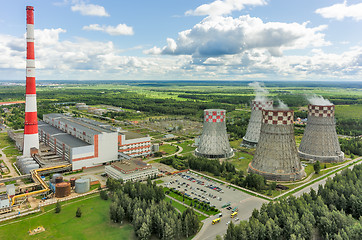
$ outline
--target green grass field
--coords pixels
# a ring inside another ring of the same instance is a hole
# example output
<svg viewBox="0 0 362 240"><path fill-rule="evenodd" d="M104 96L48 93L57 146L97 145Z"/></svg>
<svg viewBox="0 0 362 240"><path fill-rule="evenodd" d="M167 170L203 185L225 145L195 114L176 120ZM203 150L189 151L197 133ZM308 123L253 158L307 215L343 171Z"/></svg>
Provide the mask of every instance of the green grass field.
<svg viewBox="0 0 362 240"><path fill-rule="evenodd" d="M361 119L362 117L362 105L336 105L335 113L337 118L344 118L349 119L347 118Z"/></svg>
<svg viewBox="0 0 362 240"><path fill-rule="evenodd" d="M64 239L68 240L73 239L79 240L82 239L86 240L97 239L122 239L126 240L135 238L132 225L125 223L122 225L111 223L109 217L109 208L110 200L106 201L100 199L98 194L90 198L78 202L74 201L67 205L62 204L62 209L60 213L56 214L54 212L55 205L49 206L45 208L45 212L18 219L0 224L0 240L31 239ZM35 227L42 226L46 229L44 232L31 236L30 237L27 230L37 228ZM76 218L75 214L78 207L80 207L82 211L82 218Z"/></svg>
<svg viewBox="0 0 362 240"><path fill-rule="evenodd" d="M13 142L8 136L7 133L3 132L4 133L0 133L0 148L3 148L9 146L15 146L14 140Z"/></svg>
<svg viewBox="0 0 362 240"><path fill-rule="evenodd" d="M170 144L164 144L161 146L160 147L159 151L162 152L162 151L166 152L166 155L169 155L175 153L177 151L177 147L173 145L172 147Z"/></svg>
<svg viewBox="0 0 362 240"><path fill-rule="evenodd" d="M181 154L190 152L195 150L195 147L192 147L192 144L195 142L192 140L189 140L185 141L181 143L179 143L175 144L183 148L183 152L182 150Z"/></svg>

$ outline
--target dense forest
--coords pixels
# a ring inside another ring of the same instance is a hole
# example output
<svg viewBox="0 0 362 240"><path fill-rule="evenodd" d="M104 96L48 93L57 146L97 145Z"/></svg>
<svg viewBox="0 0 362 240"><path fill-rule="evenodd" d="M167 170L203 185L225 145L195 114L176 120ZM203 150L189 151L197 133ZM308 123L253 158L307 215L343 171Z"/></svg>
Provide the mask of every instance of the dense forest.
<svg viewBox="0 0 362 240"><path fill-rule="evenodd" d="M362 194L362 165L357 165L352 170L348 169L344 170L332 179L327 180L325 186L320 185L317 193L314 189L309 193L303 194L300 198L292 197L276 202L272 202L263 205L260 210L254 210L249 221L242 221L239 225L230 224L224 238L225 240L280 239L317 239L314 237L322 237L322 239L331 240L362 239L362 202L360 198Z"/></svg>
<svg viewBox="0 0 362 240"><path fill-rule="evenodd" d="M146 185L139 182L128 182L123 184L118 181L108 178L107 185L112 203L110 206L110 217L113 222L121 223L125 220L131 222L134 228L137 238L144 240L151 239L152 236L162 240L177 239L182 239L187 238L193 235L198 231L200 224L198 217L191 208L186 209L182 214L178 213L172 205L168 202L162 201L165 197L162 187L157 187L155 181L153 184L149 178ZM109 198L103 193L101 196L105 199Z"/></svg>

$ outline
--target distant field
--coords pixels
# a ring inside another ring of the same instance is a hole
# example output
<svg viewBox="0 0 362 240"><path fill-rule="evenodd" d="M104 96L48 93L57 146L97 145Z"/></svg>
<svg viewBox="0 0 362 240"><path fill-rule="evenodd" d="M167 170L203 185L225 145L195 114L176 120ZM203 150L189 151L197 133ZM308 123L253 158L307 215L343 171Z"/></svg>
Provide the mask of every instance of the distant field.
<svg viewBox="0 0 362 240"><path fill-rule="evenodd" d="M122 225L111 223L109 217L109 208L110 200L107 201L101 200L98 195L92 198L62 206L62 210L59 214L55 214L53 208L56 206L47 207L45 210L53 209L52 210L43 214L38 214L12 221L9 225L2 226L8 222L0 223L0 240L47 239L62 239L71 240L88 239L86 240L111 239L124 240L135 239L132 225L126 223ZM46 230L43 232L29 237L28 230L30 229L34 229L39 226L43 226ZM81 207L82 213L82 218L76 218L75 214L78 207Z"/></svg>
<svg viewBox="0 0 362 240"><path fill-rule="evenodd" d="M336 117L341 118L353 118L362 119L362 105L358 104L360 105L336 105L336 109L335 111Z"/></svg>

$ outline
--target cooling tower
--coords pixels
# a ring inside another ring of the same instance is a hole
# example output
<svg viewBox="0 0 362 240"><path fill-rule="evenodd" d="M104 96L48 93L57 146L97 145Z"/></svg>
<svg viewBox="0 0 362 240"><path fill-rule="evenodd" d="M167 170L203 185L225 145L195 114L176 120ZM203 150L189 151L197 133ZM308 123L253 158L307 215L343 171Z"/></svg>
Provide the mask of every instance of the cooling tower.
<svg viewBox="0 0 362 240"><path fill-rule="evenodd" d="M257 144L259 140L262 121L262 110L264 109L268 109L272 108L273 102L274 101L259 101L253 100L251 104L251 114L247 130L245 135L243 139L242 145L250 147L256 147Z"/></svg>
<svg viewBox="0 0 362 240"><path fill-rule="evenodd" d="M305 175L304 169L301 164L298 155L294 136L293 119L293 110L262 110L262 121L260 137L253 160L249 165L248 172L263 175L267 180L284 181L293 181L302 179Z"/></svg>
<svg viewBox="0 0 362 240"><path fill-rule="evenodd" d="M230 146L226 130L226 111L221 109L208 109L204 111L204 120L203 129L198 148L195 151L195 155L204 157L209 158L227 158L233 155L233 151Z"/></svg>
<svg viewBox="0 0 362 240"><path fill-rule="evenodd" d="M306 127L299 148L299 154L300 158L311 160L317 160L321 162L339 162L343 161L344 157L344 153L341 151L335 127L335 121L334 117L335 105L322 106L309 104L308 107L308 119Z"/></svg>

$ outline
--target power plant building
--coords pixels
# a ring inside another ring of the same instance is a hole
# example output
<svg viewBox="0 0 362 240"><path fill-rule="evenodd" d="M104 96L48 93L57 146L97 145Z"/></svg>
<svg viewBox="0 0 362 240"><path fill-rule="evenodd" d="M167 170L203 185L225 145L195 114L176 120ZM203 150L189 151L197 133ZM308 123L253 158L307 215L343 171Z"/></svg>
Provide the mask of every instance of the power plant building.
<svg viewBox="0 0 362 240"><path fill-rule="evenodd" d="M243 145L250 147L255 147L258 143L260 137L260 133L262 121L262 110L265 109L271 109L273 105L273 101L259 101L253 100L251 104L251 114L247 130L245 135L243 138L242 146Z"/></svg>
<svg viewBox="0 0 362 240"><path fill-rule="evenodd" d="M149 177L153 177L157 175L159 173L157 168L153 167L152 166L152 165L139 160L129 160L131 161L118 162L114 163L111 165L105 167L105 173L110 177L119 180L123 180L124 182L131 181L140 181L145 180Z"/></svg>
<svg viewBox="0 0 362 240"><path fill-rule="evenodd" d="M205 109L204 112L204 121L202 134L200 138L199 145L195 151L195 155L208 158L227 158L233 156L233 151L230 145L228 137L226 130L226 111L222 109Z"/></svg>
<svg viewBox="0 0 362 240"><path fill-rule="evenodd" d="M44 114L43 121L39 121L39 133L40 141L44 142L53 151L64 160L72 164L72 170L77 170L85 168L89 168L99 166L119 159L119 155L124 153L133 156L147 155L151 153L150 137L145 137L137 134L130 140L126 137L128 133L119 133L117 129L107 124L86 118L75 118L60 114Z"/></svg>
<svg viewBox="0 0 362 240"><path fill-rule="evenodd" d="M336 131L334 114L335 110L335 105L314 105L310 104L308 107L308 117L307 124L305 128L304 134L299 147L299 156L303 159L319 161L324 163L331 162L342 162L344 159L344 153L341 151Z"/></svg>
<svg viewBox="0 0 362 240"><path fill-rule="evenodd" d="M291 110L262 110L262 121L260 137L253 160L249 165L248 172L258 174L264 176L267 180L282 181L294 181L302 179L306 174L298 156L296 144L294 136L293 111Z"/></svg>

